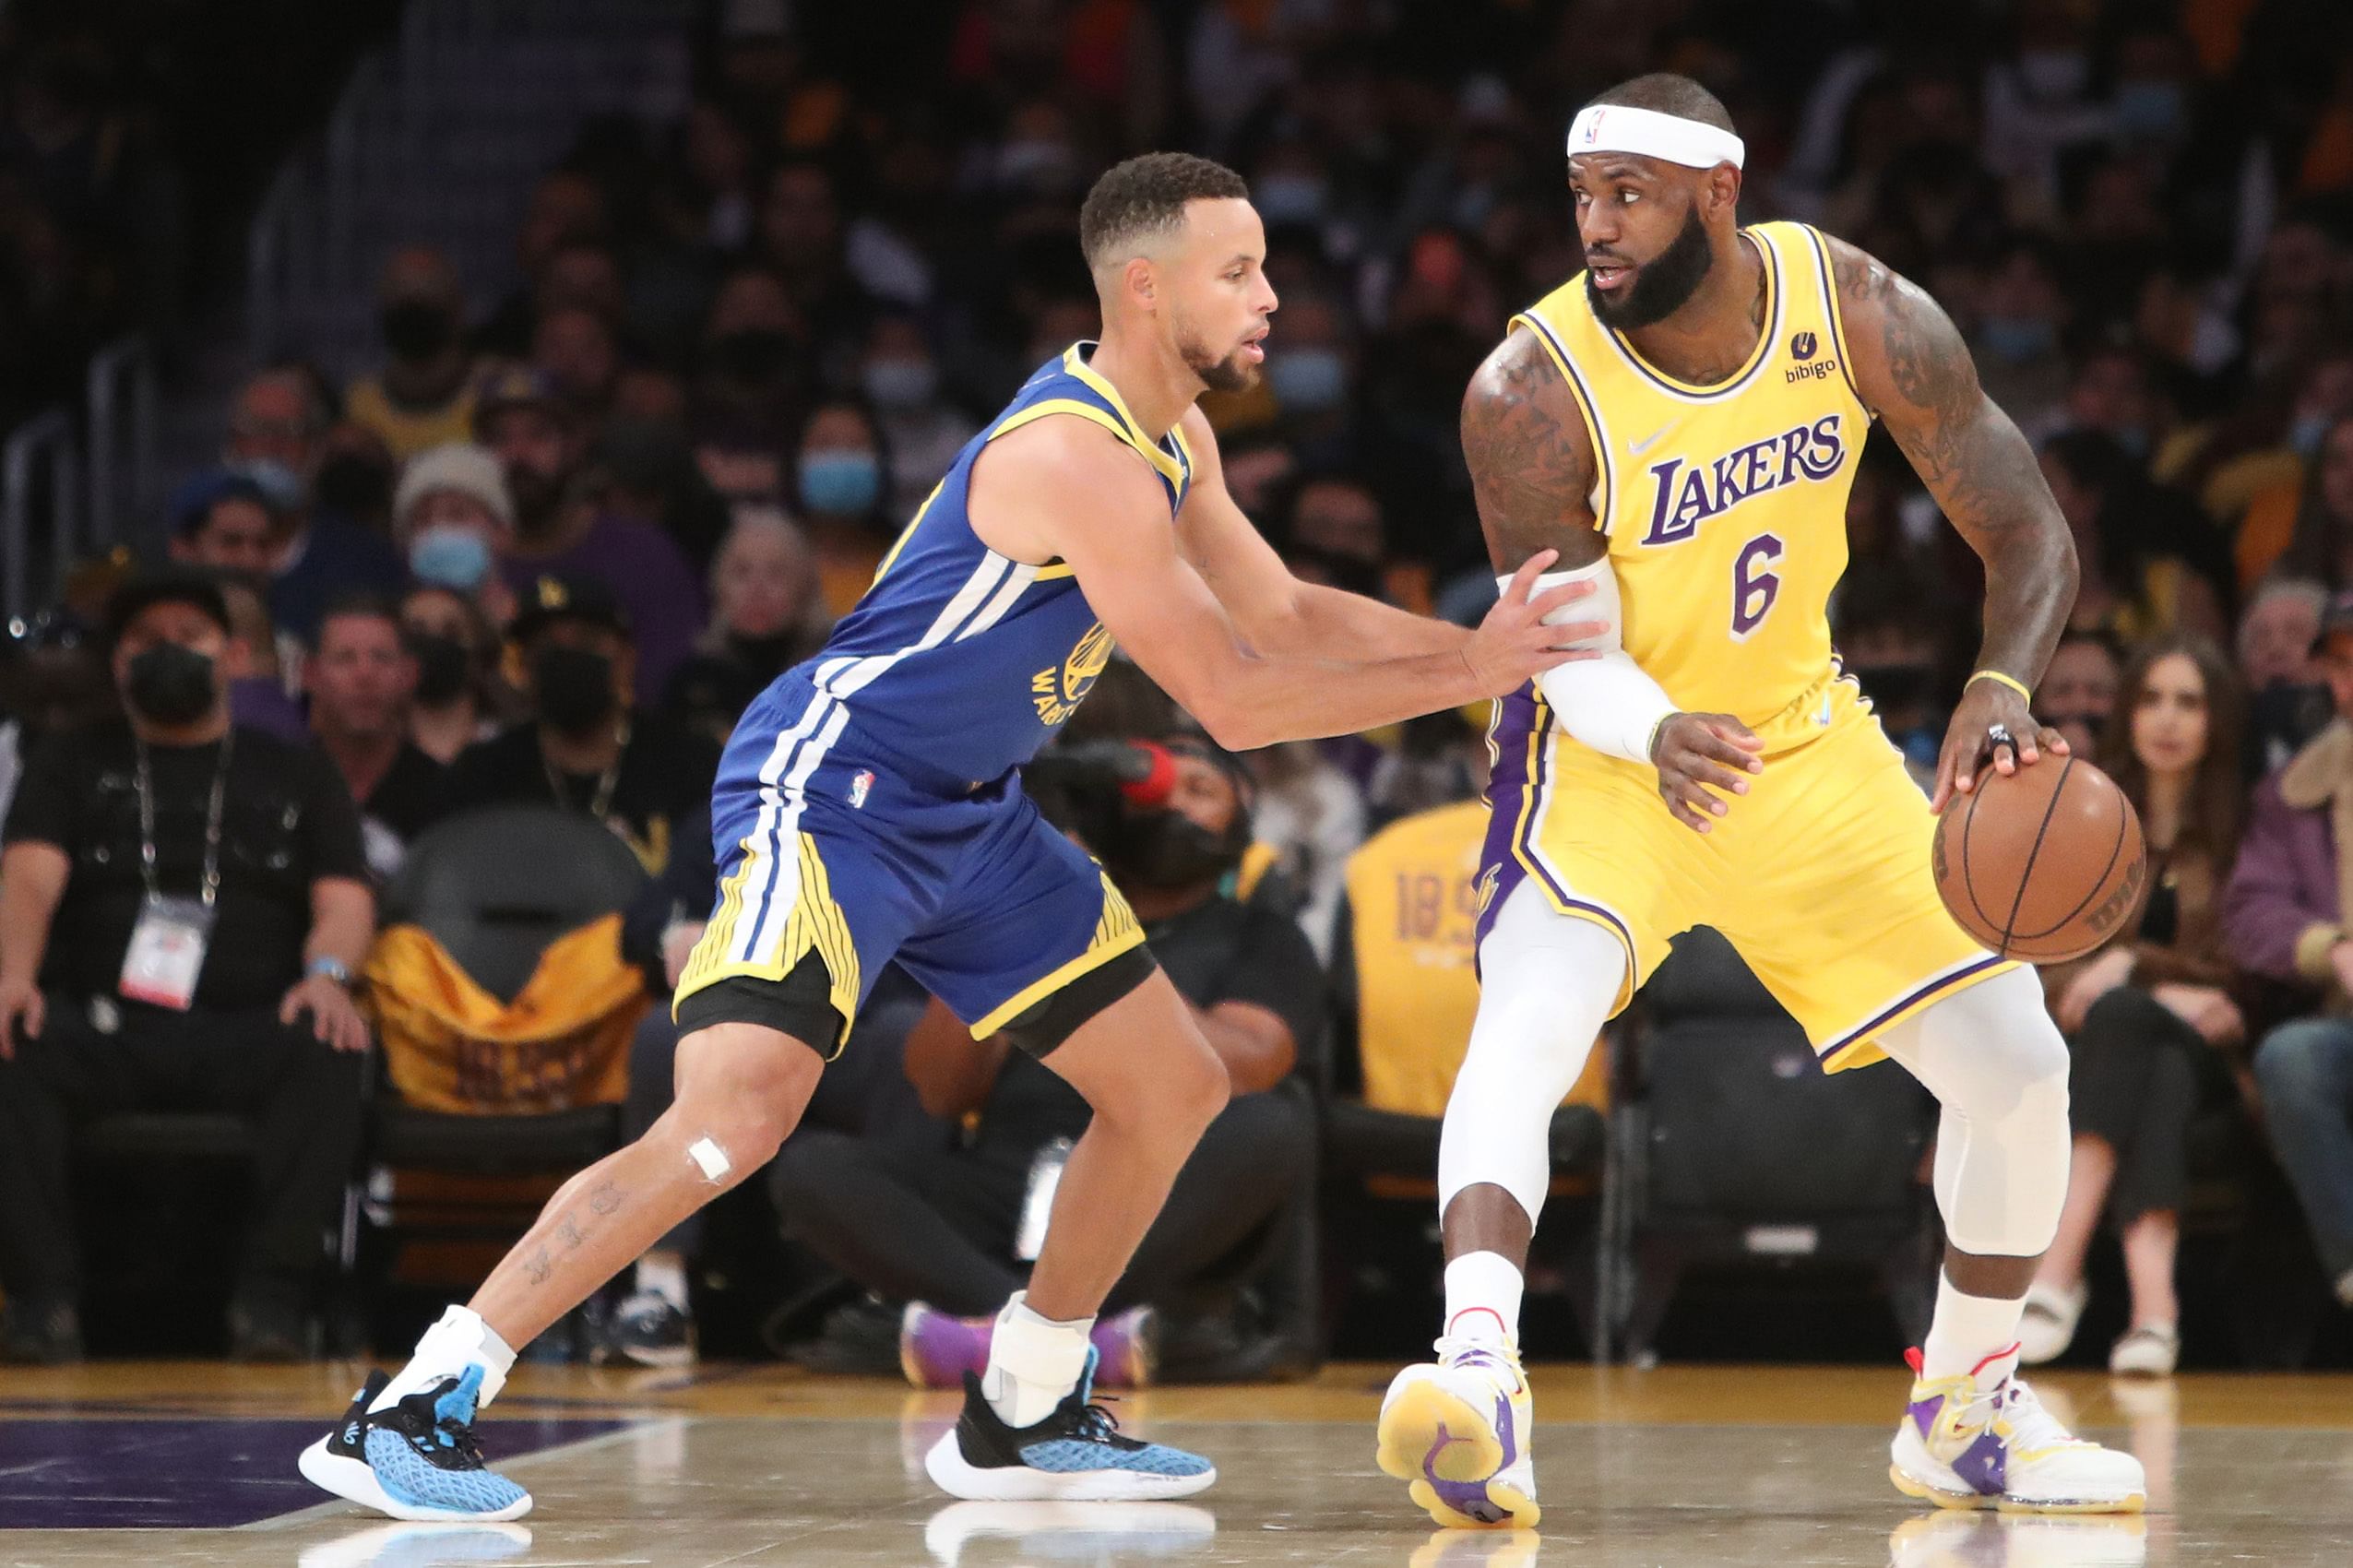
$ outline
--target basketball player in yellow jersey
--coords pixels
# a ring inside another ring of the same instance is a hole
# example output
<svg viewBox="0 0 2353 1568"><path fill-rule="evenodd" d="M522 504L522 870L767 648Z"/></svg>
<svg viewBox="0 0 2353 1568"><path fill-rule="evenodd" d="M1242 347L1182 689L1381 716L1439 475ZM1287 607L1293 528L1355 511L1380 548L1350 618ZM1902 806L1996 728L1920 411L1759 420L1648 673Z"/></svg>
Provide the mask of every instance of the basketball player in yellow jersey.
<svg viewBox="0 0 2353 1568"><path fill-rule="evenodd" d="M1690 925L1717 927L1809 1033L1828 1071L1894 1057L1943 1102L1933 1187L1950 1238L1935 1313L1890 1458L1899 1490L1949 1507L2135 1512L2146 1491L2137 1460L2072 1438L2014 1376L2023 1296L2055 1230L2069 1169L2068 1057L2032 973L1980 950L1945 915L1929 871L1932 814L1992 761L2004 772L2066 746L2031 719L2027 699L2072 607L2077 574L2067 529L2016 427L1983 393L1961 338L1930 297L1861 252L1797 223L1738 224L1743 148L1720 103L1687 77L1650 75L1602 95L1571 126L1567 171L1588 269L1519 317L1472 382L1462 416L1466 452L1494 567L1505 575L1542 551L1559 556L1544 583L1592 583L1578 614L1610 622L1601 658L1549 671L1505 702L1498 724L1480 929L1481 1008L1446 1111L1438 1182L1446 1254L1447 1320L1435 1361L1399 1373L1380 1419L1379 1460L1442 1525L1531 1525L1537 1519L1527 1396L1515 1340L1526 1251L1547 1183L1545 1127L1596 1035ZM1825 601L1845 566L1844 498L1871 422L1881 422L1986 566L1985 641L1943 750L1933 803L1922 797L1830 647Z"/></svg>

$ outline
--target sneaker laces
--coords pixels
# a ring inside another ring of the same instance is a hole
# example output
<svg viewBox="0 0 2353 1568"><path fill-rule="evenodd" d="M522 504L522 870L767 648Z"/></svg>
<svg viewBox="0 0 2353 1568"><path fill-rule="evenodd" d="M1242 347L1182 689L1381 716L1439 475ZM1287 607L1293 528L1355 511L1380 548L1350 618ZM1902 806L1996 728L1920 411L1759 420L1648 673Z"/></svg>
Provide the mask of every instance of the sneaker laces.
<svg viewBox="0 0 2353 1568"><path fill-rule="evenodd" d="M1491 1339L1443 1334L1433 1343L1440 1364L1451 1367L1477 1366L1484 1370L1506 1372L1516 1380L1521 1372L1516 1353L1509 1345Z"/></svg>
<svg viewBox="0 0 2353 1568"><path fill-rule="evenodd" d="M1115 1401L1113 1396L1103 1396L1090 1400L1082 1407L1073 1424L1074 1434L1084 1440L1106 1443L1113 1441L1120 1434L1118 1419L1108 1408L1109 1404Z"/></svg>
<svg viewBox="0 0 2353 1568"><path fill-rule="evenodd" d="M2005 1419L2010 1430L2009 1445L2013 1451L2031 1452L2061 1447L2090 1447L2095 1445L2074 1436L2043 1405L2028 1385L2013 1377L1991 1391L1979 1395L1968 1407L1967 1419L1975 1425L1980 1405L1990 1406L1988 1417L1997 1413Z"/></svg>

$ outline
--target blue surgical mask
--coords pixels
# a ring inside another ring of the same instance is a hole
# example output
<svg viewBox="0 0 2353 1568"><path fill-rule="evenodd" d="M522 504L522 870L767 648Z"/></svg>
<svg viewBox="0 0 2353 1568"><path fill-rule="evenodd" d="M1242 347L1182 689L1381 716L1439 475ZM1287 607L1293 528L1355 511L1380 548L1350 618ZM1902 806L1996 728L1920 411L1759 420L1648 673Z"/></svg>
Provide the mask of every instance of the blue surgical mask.
<svg viewBox="0 0 2353 1568"><path fill-rule="evenodd" d="M410 547L409 563L411 575L420 582L443 587L470 596L488 579L493 562L489 546L479 532L462 526L444 524L426 529L417 535Z"/></svg>
<svg viewBox="0 0 2353 1568"><path fill-rule="evenodd" d="M932 401L937 388L937 369L927 361L883 360L869 362L863 370L862 384L868 398L878 407L894 410L914 409Z"/></svg>
<svg viewBox="0 0 2353 1568"><path fill-rule="evenodd" d="M1339 353L1328 348L1309 347L1287 350L1278 350L1267 358L1266 376L1283 411L1293 413L1321 413L1338 407L1346 396L1346 366Z"/></svg>
<svg viewBox="0 0 2353 1568"><path fill-rule="evenodd" d="M1987 351L1996 358L2011 363L2019 363L2050 352L2056 342L2056 329L2050 322L2039 318L1988 316L1980 325L1979 339Z"/></svg>
<svg viewBox="0 0 2353 1568"><path fill-rule="evenodd" d="M1325 181L1311 175L1277 173L1265 176L1252 184L1253 204L1268 225L1316 223L1323 218L1327 197L1327 187Z"/></svg>
<svg viewBox="0 0 2353 1568"><path fill-rule="evenodd" d="M2134 80L2119 85L2112 99L2112 112L2118 129L2132 139L2169 140L2181 130L2185 115L2183 91L2178 83L2161 80Z"/></svg>
<svg viewBox="0 0 2353 1568"><path fill-rule="evenodd" d="M802 505L810 511L840 515L862 514L872 509L880 493L879 462L872 452L831 451L809 455L801 464L798 487Z"/></svg>
<svg viewBox="0 0 2353 1568"><path fill-rule="evenodd" d="M2317 455L2334 422L2330 416L2323 414L2300 417L2294 421L2288 433L2288 445L2300 456L2308 459Z"/></svg>

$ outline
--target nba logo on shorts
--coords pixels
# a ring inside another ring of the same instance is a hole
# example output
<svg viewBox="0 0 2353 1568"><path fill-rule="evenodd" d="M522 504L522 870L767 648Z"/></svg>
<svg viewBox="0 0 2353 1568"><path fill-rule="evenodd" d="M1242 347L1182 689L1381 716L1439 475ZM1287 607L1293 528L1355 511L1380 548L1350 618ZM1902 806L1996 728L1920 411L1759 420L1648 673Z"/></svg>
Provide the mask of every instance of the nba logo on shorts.
<svg viewBox="0 0 2353 1568"><path fill-rule="evenodd" d="M852 776L849 796L850 802L853 809L862 808L866 802L876 775L870 769L862 769Z"/></svg>

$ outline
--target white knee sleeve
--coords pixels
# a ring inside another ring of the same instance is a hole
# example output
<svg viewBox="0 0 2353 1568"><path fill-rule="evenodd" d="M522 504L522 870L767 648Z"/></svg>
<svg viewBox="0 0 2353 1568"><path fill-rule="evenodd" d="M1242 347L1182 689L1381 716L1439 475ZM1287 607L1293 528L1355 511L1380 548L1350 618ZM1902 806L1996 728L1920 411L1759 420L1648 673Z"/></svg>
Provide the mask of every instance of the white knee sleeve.
<svg viewBox="0 0 2353 1568"><path fill-rule="evenodd" d="M1490 1182L1509 1192L1534 1222L1549 1185L1549 1131L1551 1115L1575 1082L1625 977L1625 954L1615 935L1597 924L1554 912L1537 885L1524 882L1508 897L1480 950L1481 995L1468 1049L1446 1107L1437 1173L1440 1213L1465 1187Z"/></svg>
<svg viewBox="0 0 2353 1568"><path fill-rule="evenodd" d="M1933 1180L1949 1241L1962 1251L1979 1255L2032 1257L2047 1250L2055 1235L2070 1174L2069 1052L2044 1004L2040 983L2032 970L2022 968L2001 974L1937 1003L1878 1038L1882 1048L1928 1087L1943 1105Z"/></svg>

